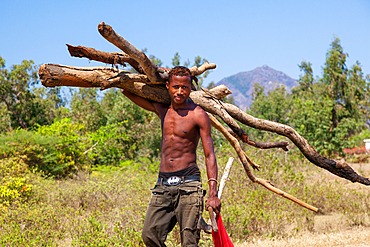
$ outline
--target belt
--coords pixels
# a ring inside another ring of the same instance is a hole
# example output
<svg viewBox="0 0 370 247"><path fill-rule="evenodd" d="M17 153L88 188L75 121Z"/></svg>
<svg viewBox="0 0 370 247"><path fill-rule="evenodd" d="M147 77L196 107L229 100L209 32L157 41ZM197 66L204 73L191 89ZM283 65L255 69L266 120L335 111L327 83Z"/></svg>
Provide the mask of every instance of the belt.
<svg viewBox="0 0 370 247"><path fill-rule="evenodd" d="M195 181L199 181L200 183L201 176L199 175L192 175L183 177L173 176L167 179L167 180L162 178L158 178L157 183L157 185L160 184L171 186L181 185L179 184Z"/></svg>

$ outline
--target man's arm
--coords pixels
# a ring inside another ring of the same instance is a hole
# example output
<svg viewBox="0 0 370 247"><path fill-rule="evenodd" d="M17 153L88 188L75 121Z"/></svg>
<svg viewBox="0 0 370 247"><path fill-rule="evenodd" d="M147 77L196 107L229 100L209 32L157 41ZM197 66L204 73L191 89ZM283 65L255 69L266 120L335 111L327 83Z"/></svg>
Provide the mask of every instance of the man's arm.
<svg viewBox="0 0 370 247"><path fill-rule="evenodd" d="M209 118L207 114L200 108L198 119L198 123L204 151L206 163L207 172L209 187L209 196L205 206L206 210L210 205L217 215L221 210L221 203L217 195L217 183L218 171L216 159L214 151L213 141L211 135L211 127Z"/></svg>
<svg viewBox="0 0 370 247"><path fill-rule="evenodd" d="M146 110L152 111L153 112L158 116L160 117L160 113L158 109L160 104L155 102L150 101L139 96L123 89L121 89L121 92L134 103L139 106Z"/></svg>

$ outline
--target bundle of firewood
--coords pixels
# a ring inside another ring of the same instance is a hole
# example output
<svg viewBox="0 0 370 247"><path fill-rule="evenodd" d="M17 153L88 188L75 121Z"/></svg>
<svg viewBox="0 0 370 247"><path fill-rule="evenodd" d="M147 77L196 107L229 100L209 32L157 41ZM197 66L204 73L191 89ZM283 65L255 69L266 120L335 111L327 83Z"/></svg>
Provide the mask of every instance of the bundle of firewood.
<svg viewBox="0 0 370 247"><path fill-rule="evenodd" d="M89 87L98 87L102 90L113 87L122 88L149 100L170 105L170 98L165 85L168 78L168 71L158 67L142 52L118 34L109 26L104 23L99 23L98 30L102 36L121 50L123 52L109 53L85 47L67 45L71 56L82 57L112 65L124 65L129 64L137 73L132 73L116 68L119 66L105 67L76 67L53 64L44 64L40 66L39 75L43 85L47 87L62 86ZM260 184L268 189L309 209L318 212L317 208L313 207L276 188L268 181L255 177L250 168L258 169L262 167L253 162L242 149L240 142L241 141L259 149L280 148L287 151L288 142L261 143L250 140L245 132L238 124L236 120L250 127L279 134L287 137L294 143L308 160L314 164L331 172L336 175L354 182L370 185L370 180L359 175L343 160L339 161L328 159L317 153L311 145L291 127L278 123L253 117L232 104L226 103L222 99L232 93L226 86L222 85L209 90L191 91L190 99L205 110L209 115L212 126L221 132L234 148L249 178L254 182ZM198 67L189 68L192 74L197 77L208 70L216 68L215 64L206 63ZM230 127L226 128L217 119L220 119Z"/></svg>

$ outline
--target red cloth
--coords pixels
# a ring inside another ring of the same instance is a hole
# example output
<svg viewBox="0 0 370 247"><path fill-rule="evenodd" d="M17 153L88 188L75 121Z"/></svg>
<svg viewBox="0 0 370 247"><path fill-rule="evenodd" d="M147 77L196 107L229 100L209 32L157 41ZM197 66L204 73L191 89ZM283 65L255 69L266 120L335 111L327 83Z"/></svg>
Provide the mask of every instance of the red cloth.
<svg viewBox="0 0 370 247"><path fill-rule="evenodd" d="M215 247L234 247L234 246L230 239L222 222L221 215L220 213L216 218L216 220L218 228L218 232L216 232L212 231L212 235L214 244Z"/></svg>

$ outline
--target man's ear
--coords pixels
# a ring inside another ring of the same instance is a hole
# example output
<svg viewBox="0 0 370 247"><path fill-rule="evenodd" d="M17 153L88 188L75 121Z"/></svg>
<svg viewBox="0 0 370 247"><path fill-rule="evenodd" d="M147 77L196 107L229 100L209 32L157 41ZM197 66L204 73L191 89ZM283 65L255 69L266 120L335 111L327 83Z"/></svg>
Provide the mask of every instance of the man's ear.
<svg viewBox="0 0 370 247"><path fill-rule="evenodd" d="M167 79L166 84L166 88L169 89L169 81Z"/></svg>

